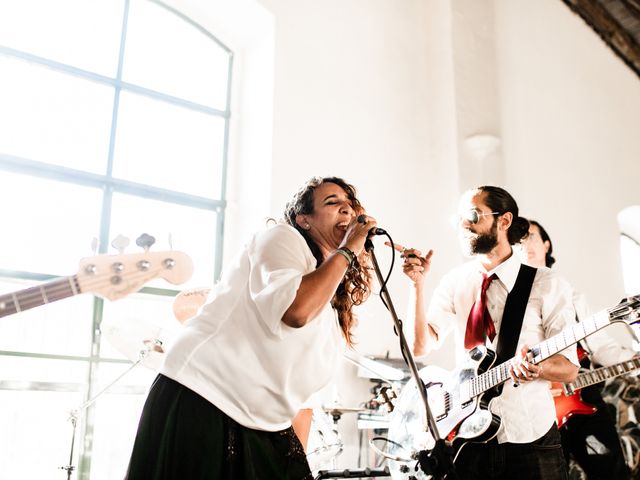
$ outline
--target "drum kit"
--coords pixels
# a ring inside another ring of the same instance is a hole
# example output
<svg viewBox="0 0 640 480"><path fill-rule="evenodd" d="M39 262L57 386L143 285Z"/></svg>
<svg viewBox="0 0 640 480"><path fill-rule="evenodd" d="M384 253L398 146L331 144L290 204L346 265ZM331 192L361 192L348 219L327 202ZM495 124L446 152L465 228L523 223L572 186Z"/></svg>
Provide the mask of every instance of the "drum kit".
<svg viewBox="0 0 640 480"><path fill-rule="evenodd" d="M416 426L421 425L411 408L404 408L405 414L391 413L398 402L402 405L412 403L419 407L418 394L396 396L399 388L406 384L409 374L388 358L381 359L345 354L345 359L358 367L358 376L368 378L375 384L371 390L373 397L359 406L344 405L339 403L329 403L313 409L310 432L306 448L308 462L316 480L324 478L377 478L381 477L406 478L401 471L402 465L413 460L411 456L413 452L404 450L400 443L382 437L370 436L369 443L375 453L374 466L354 469L338 469L338 460L345 447L339 427L340 420L345 416L355 416L360 437L361 450L363 446L363 432L368 431L375 435L395 430L394 436L414 446L417 445ZM123 324L106 323L101 326L101 332L111 345L133 363L127 369L90 399L70 412L70 419L73 429L69 463L59 468L66 470L68 480L75 469L73 465L73 452L76 426L78 419L88 407L128 373L140 364L156 372L161 366L166 345L171 343L177 332L136 321ZM176 297L173 306L174 316L181 323L194 316L207 297L209 289L200 288L183 292ZM397 433L398 426L410 427L408 432ZM382 466L387 459L389 466Z"/></svg>

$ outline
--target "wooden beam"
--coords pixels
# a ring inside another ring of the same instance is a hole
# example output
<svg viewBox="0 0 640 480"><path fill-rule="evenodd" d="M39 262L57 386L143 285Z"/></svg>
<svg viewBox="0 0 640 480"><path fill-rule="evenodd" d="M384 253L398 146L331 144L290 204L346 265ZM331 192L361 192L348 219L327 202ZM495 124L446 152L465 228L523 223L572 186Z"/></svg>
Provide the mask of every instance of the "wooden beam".
<svg viewBox="0 0 640 480"><path fill-rule="evenodd" d="M596 32L615 53L640 77L640 46L633 35L626 31L616 18L597 0L562 0L565 4L595 30ZM640 25L640 18L637 14L638 3L633 0L628 1L622 0L622 2L629 13L629 16L634 18Z"/></svg>

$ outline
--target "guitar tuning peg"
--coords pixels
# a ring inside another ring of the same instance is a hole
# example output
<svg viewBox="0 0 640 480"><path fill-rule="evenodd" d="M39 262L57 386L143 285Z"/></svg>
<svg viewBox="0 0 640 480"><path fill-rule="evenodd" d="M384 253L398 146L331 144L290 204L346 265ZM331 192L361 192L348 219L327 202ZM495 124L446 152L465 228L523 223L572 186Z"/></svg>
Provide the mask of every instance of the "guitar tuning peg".
<svg viewBox="0 0 640 480"><path fill-rule="evenodd" d="M120 254L122 254L126 248L130 243L130 239L127 237L121 234L120 234L114 238L111 243L111 246L116 249L119 253Z"/></svg>
<svg viewBox="0 0 640 480"><path fill-rule="evenodd" d="M143 248L146 252L155 242L155 238L152 236L145 233L142 233L136 240L136 245Z"/></svg>
<svg viewBox="0 0 640 480"><path fill-rule="evenodd" d="M170 232L168 235L168 240L169 250L173 250L172 239L172 235Z"/></svg>
<svg viewBox="0 0 640 480"><path fill-rule="evenodd" d="M97 237L94 236L92 239L91 244L91 250L94 256L95 254L96 256L98 249L99 245L99 241Z"/></svg>

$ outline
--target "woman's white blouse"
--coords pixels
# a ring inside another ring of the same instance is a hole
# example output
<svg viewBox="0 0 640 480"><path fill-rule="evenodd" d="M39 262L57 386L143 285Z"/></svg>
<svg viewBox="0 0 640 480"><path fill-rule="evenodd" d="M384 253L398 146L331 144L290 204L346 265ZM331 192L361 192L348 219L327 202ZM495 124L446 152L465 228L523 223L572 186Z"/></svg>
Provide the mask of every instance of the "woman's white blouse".
<svg viewBox="0 0 640 480"><path fill-rule="evenodd" d="M209 295L209 301L197 316L187 322L181 335L167 354L161 372L198 393L240 424L250 428L271 431L287 428L300 406L314 393L330 382L345 345L335 312L328 303L318 316L302 328L292 328L282 322L283 315L293 301L303 276L316 269L316 261L302 236L290 225L278 224L254 236Z"/></svg>

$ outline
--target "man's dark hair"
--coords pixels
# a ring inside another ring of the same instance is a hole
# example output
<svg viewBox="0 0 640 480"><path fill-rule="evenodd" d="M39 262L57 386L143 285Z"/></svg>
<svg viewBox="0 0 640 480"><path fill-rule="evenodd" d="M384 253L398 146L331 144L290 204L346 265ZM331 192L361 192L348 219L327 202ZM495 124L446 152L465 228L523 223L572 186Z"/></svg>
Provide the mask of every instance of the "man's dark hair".
<svg viewBox="0 0 640 480"><path fill-rule="evenodd" d="M511 212L513 216L512 223L507 232L508 240L511 245L521 242L519 241L528 234L529 226L529 221L518 215L519 211L518 206L515 200L507 191L500 187L492 186L481 186L476 189L485 193L485 202L492 212L497 212L501 215L507 212Z"/></svg>

